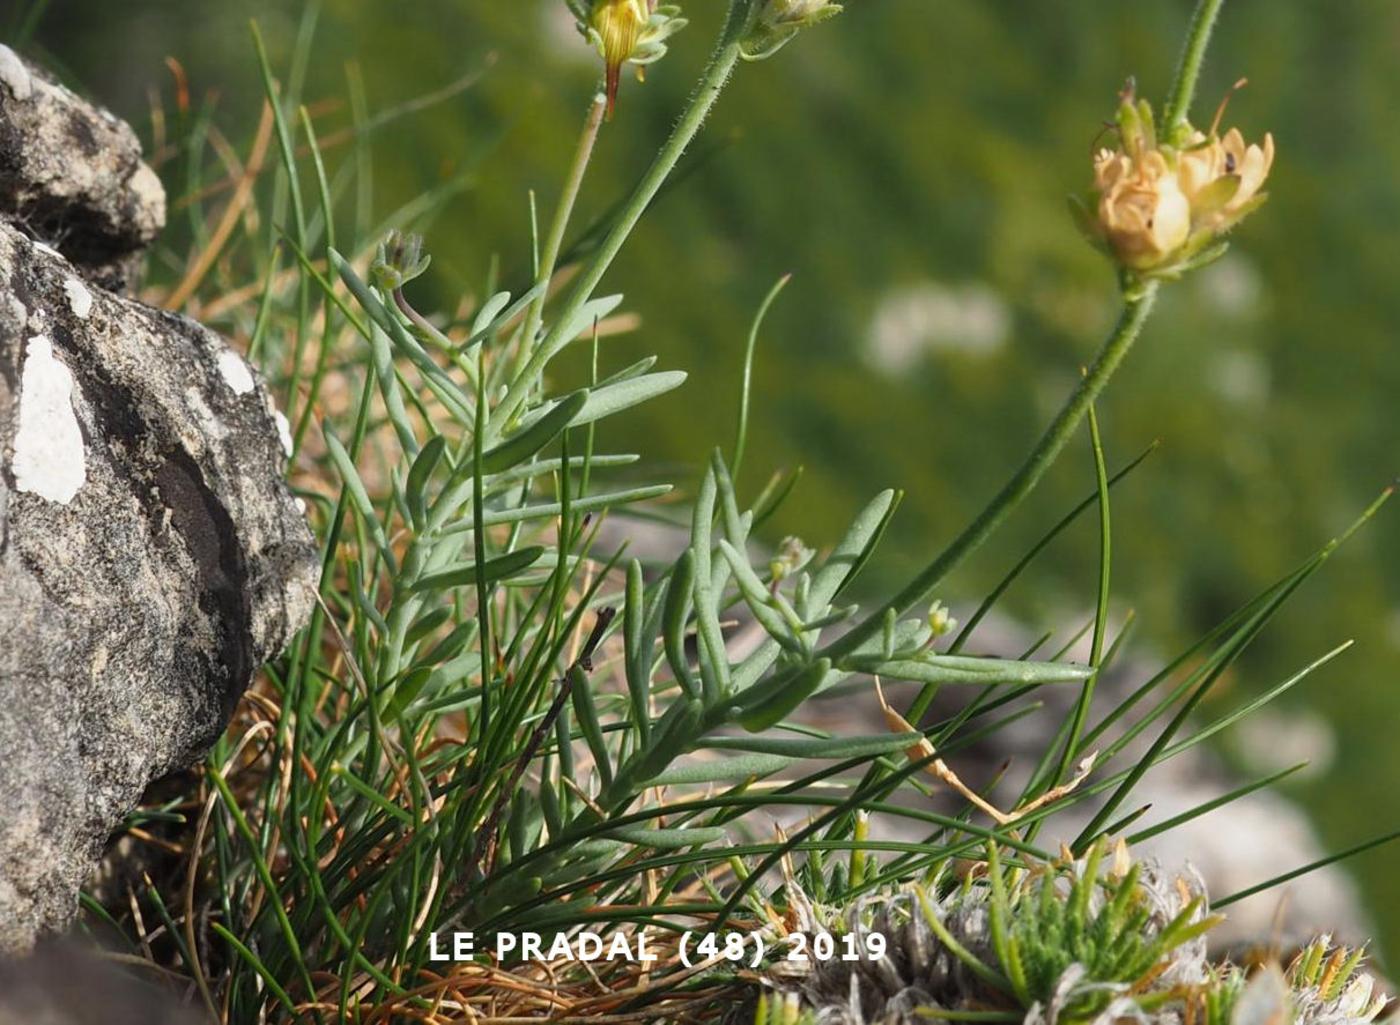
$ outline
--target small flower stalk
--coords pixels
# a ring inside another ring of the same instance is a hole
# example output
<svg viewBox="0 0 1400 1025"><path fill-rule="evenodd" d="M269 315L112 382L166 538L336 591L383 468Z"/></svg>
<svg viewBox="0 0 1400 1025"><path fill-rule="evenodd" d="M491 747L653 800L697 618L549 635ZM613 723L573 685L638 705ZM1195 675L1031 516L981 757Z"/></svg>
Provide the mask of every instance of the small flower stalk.
<svg viewBox="0 0 1400 1025"><path fill-rule="evenodd" d="M667 52L667 40L687 24L677 4L659 4L658 0L594 0L585 20L580 20L580 30L604 59L605 67L608 118L613 114L619 89L622 67L629 63L635 66L639 81L644 79L645 67L661 59Z"/></svg>
<svg viewBox="0 0 1400 1025"><path fill-rule="evenodd" d="M758 8L752 28L741 44L741 56L748 61L762 60L775 54L802 30L840 14L844 8L834 0L763 0Z"/></svg>
<svg viewBox="0 0 1400 1025"><path fill-rule="evenodd" d="M1225 251L1223 236L1262 204L1268 196L1262 191L1276 155L1272 135L1266 134L1260 144L1249 144L1235 127L1221 136L1218 131L1224 103L1207 134L1182 123L1160 139L1150 104L1136 98L1131 84L1123 92L1116 120L1118 146L1101 148L1094 156L1094 185L1091 194L1077 203L1077 214L1086 235L1117 262L1131 282L1178 277L1181 273L1214 260Z"/></svg>

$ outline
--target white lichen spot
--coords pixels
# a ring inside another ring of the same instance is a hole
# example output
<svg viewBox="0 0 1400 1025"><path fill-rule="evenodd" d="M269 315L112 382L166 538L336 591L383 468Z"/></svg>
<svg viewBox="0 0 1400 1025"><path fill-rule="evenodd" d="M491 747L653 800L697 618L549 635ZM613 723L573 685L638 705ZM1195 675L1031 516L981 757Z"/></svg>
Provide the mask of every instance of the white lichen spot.
<svg viewBox="0 0 1400 1025"><path fill-rule="evenodd" d="M76 495L86 479L84 442L72 402L73 378L67 367L54 355L51 340L39 334L29 339L21 380L19 423L14 442L13 472L17 490L36 494L50 501L66 505Z"/></svg>
<svg viewBox="0 0 1400 1025"><path fill-rule="evenodd" d="M0 84L4 85L16 100L27 100L32 95L33 89L32 76L15 52L7 46L0 44Z"/></svg>
<svg viewBox="0 0 1400 1025"><path fill-rule="evenodd" d="M274 418L281 443L285 453L289 458L294 454L295 446L288 419L280 410L275 410Z"/></svg>
<svg viewBox="0 0 1400 1025"><path fill-rule="evenodd" d="M162 182L155 172L145 163L140 162L128 181L128 186L137 197L140 207L136 214L137 219L143 231L153 235L164 225L166 213L166 195Z"/></svg>
<svg viewBox="0 0 1400 1025"><path fill-rule="evenodd" d="M295 497L294 500L295 507L297 508L298 512L305 516L307 512L307 505L304 499L300 497Z"/></svg>
<svg viewBox="0 0 1400 1025"><path fill-rule="evenodd" d="M78 279L70 277L64 281L64 290L67 296L69 305L74 315L81 320L86 320L90 314L93 302L93 296Z"/></svg>
<svg viewBox="0 0 1400 1025"><path fill-rule="evenodd" d="M228 386L238 395L244 395L252 392L255 388L255 382L249 366L238 354L230 350L225 350L218 358L218 368Z"/></svg>

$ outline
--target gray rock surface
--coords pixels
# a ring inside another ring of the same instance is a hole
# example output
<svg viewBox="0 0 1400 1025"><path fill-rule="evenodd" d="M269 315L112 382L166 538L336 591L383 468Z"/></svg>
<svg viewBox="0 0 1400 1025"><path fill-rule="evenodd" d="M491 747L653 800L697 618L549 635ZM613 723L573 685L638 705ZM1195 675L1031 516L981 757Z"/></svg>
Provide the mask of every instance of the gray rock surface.
<svg viewBox="0 0 1400 1025"><path fill-rule="evenodd" d="M0 44L0 213L66 254L89 278L109 287L128 288L139 265L140 252L153 241L165 223L165 195L158 177L142 160L140 143L131 128L106 110L91 105Z"/></svg>
<svg viewBox="0 0 1400 1025"><path fill-rule="evenodd" d="M27 957L0 964L0 1025L198 1025L209 1020L178 1004L167 993L132 976L115 965L75 945L47 943Z"/></svg>
<svg viewBox="0 0 1400 1025"><path fill-rule="evenodd" d="M136 140L119 124L98 139L113 154L92 153L24 111L24 104L84 106L0 49L0 208L23 218L0 217L0 810L0 952L26 948L37 936L66 926L76 909L76 895L108 837L151 781L197 760L217 738L260 663L278 654L311 612L318 570L313 538L284 481L286 427L254 372L223 340L194 322L115 295L84 275L122 251L96 241L138 243L154 233L163 204L128 159ZM44 239L70 252L72 259L33 239L38 214L81 229ZM56 167L71 155L72 182L33 175L34 168Z"/></svg>

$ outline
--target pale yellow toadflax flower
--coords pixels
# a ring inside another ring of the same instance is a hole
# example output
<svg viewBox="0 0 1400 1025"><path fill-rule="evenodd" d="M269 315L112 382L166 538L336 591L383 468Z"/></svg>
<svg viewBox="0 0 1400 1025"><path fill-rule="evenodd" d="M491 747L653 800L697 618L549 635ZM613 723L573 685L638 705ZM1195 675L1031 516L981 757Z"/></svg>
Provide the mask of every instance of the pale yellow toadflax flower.
<svg viewBox="0 0 1400 1025"><path fill-rule="evenodd" d="M1123 265L1136 270L1150 269L1161 264L1187 241L1191 230L1191 206L1179 183L1177 175L1160 150L1144 151L1135 157L1121 152L1102 150L1095 163L1095 187L1099 197L1098 216L1105 242Z"/></svg>
<svg viewBox="0 0 1400 1025"><path fill-rule="evenodd" d="M1261 144L1247 144L1238 128L1232 128L1221 138L1209 138L1196 131L1181 153L1179 179L1182 189L1193 207L1193 229L1218 233L1227 230L1255 208L1263 195L1261 191L1274 162L1275 147L1272 135L1266 133Z"/></svg>
<svg viewBox="0 0 1400 1025"><path fill-rule="evenodd" d="M608 110L609 118L615 106L622 66L629 62L635 65L641 79L644 66L660 59L668 52L665 40L687 24L676 5L659 5L657 0L594 0L588 24L580 27L605 61Z"/></svg>
<svg viewBox="0 0 1400 1025"><path fill-rule="evenodd" d="M1183 124L1171 132L1167 141L1158 141L1150 105L1134 98L1131 86L1123 93L1117 119L1118 147L1101 149L1094 156L1094 191L1075 205L1086 233L1112 255L1117 263L1135 279L1173 277L1224 252L1220 237L1266 200L1262 189L1271 170L1275 153L1273 137L1266 134L1260 144L1248 144L1237 128L1217 135L1218 116L1208 135Z"/></svg>

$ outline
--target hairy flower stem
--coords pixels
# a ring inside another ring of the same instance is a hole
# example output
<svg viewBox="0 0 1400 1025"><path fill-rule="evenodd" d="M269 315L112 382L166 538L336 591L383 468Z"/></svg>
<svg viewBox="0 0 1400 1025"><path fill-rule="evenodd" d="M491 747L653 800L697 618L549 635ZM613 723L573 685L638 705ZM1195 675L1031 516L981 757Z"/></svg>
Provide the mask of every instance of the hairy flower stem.
<svg viewBox="0 0 1400 1025"><path fill-rule="evenodd" d="M1024 464L983 511L919 576L882 608L819 653L834 660L848 654L879 632L890 608L901 615L928 600L947 575L977 548L1030 492L1053 463L1137 337L1154 304L1158 284L1150 281L1125 293L1125 307L1114 330L1101 349L1096 360ZM1199 0L1165 108L1164 127L1168 132L1185 122L1214 25L1224 0ZM937 688L931 685L923 687L907 718L916 723L927 710Z"/></svg>
<svg viewBox="0 0 1400 1025"><path fill-rule="evenodd" d="M1091 406L1133 345L1154 304L1157 284L1148 282L1139 295L1127 301L1117 324L1077 387L1021 467L979 515L943 552L893 599L819 653L833 659L849 654L880 631L888 608L902 615L928 600L948 574L988 538L1018 504L1034 489L1073 435ZM910 721L915 722L926 710L936 688L925 685L911 710Z"/></svg>
<svg viewBox="0 0 1400 1025"><path fill-rule="evenodd" d="M553 277L566 232L607 110L607 96L601 92L596 94L588 110L578 144L539 262L536 274L536 282L539 292L529 309L522 338L519 361L522 366L527 362L534 348L536 337L542 325L548 284Z"/></svg>
<svg viewBox="0 0 1400 1025"><path fill-rule="evenodd" d="M491 415L486 431L488 444L499 438L523 407L536 380L548 362L572 340L567 336L572 320L588 302L645 211L660 190L708 116L740 58L740 42L748 20L749 0L731 0L725 27L699 83L677 125L625 205L556 316L554 324L514 378L503 401Z"/></svg>
<svg viewBox="0 0 1400 1025"><path fill-rule="evenodd" d="M1166 137L1170 139L1175 130L1186 122L1212 32L1224 0L1198 0L1172 85L1163 112L1161 127Z"/></svg>

